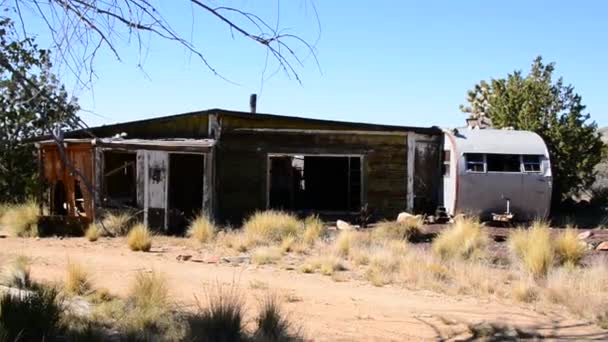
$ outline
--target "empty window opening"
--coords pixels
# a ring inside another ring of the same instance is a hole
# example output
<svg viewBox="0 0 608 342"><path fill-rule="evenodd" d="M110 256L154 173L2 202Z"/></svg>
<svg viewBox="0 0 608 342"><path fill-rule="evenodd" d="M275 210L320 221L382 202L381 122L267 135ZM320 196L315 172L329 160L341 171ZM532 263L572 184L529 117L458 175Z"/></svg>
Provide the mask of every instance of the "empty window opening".
<svg viewBox="0 0 608 342"><path fill-rule="evenodd" d="M204 180L204 156L200 154L172 153L169 156L169 180L168 189L169 211L169 227L173 233L181 233L187 225L189 221L202 211L203 202Z"/></svg>
<svg viewBox="0 0 608 342"><path fill-rule="evenodd" d="M444 177L449 177L450 175L450 167L451 157L451 153L449 150L445 150L443 151L442 160L442 173Z"/></svg>
<svg viewBox="0 0 608 342"><path fill-rule="evenodd" d="M86 216L85 204L85 200L83 194L80 183L78 180L74 180L74 189L75 203L75 207L76 215L79 216Z"/></svg>
<svg viewBox="0 0 608 342"><path fill-rule="evenodd" d="M104 200L108 206L113 207L131 206L135 207L137 203L136 158L136 154L132 153L108 151L104 153Z"/></svg>
<svg viewBox="0 0 608 342"><path fill-rule="evenodd" d="M527 172L541 172L541 160L540 156L536 155L524 155L522 156L524 171Z"/></svg>
<svg viewBox="0 0 608 342"><path fill-rule="evenodd" d="M521 172L520 163L520 155L500 154L486 154L487 166L487 172Z"/></svg>
<svg viewBox="0 0 608 342"><path fill-rule="evenodd" d="M470 154L465 154L466 166L466 171L471 172L485 172L484 154L472 153L468 153Z"/></svg>
<svg viewBox="0 0 608 342"><path fill-rule="evenodd" d="M349 156L316 156L295 155L291 156L269 156L269 208L278 209L304 211L356 211L360 209L361 203L361 158Z"/></svg>

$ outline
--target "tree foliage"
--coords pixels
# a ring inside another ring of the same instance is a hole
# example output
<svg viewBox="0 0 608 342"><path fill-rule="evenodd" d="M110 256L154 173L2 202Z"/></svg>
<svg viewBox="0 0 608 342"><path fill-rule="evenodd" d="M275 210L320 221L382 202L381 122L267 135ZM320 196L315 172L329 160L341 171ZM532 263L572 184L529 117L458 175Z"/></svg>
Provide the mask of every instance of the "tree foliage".
<svg viewBox="0 0 608 342"><path fill-rule="evenodd" d="M554 205L575 193L590 186L594 180L594 168L602 159L603 144L597 132L597 124L590 120L590 114L586 112L580 95L575 92L573 85L565 85L561 77L553 81L554 63L545 64L540 56L533 61L529 75L523 75L521 71L515 71L504 78L492 79L488 82L482 81L469 91L467 99L468 105L461 105L460 110L474 118L484 117L490 119L493 127L500 128L511 127L517 129L534 131L542 137L547 145L552 163L553 183L553 199Z"/></svg>
<svg viewBox="0 0 608 342"><path fill-rule="evenodd" d="M75 99L70 99L64 88L50 71L49 50L39 49L32 38L19 39L15 34L13 24L8 18L0 19L0 201L7 202L20 201L33 194L38 184L38 168L35 155L36 151L34 144L24 142L30 138L49 133L54 127L71 128L75 127L76 113L79 109Z"/></svg>

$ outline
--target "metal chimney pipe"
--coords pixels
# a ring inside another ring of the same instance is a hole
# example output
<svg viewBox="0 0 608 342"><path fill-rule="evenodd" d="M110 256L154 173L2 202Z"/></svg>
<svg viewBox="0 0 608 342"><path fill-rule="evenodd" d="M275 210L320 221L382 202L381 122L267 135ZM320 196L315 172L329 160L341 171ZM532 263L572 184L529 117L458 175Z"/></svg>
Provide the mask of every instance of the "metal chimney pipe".
<svg viewBox="0 0 608 342"><path fill-rule="evenodd" d="M250 109L252 114L255 114L257 109L257 94L251 94L250 97Z"/></svg>

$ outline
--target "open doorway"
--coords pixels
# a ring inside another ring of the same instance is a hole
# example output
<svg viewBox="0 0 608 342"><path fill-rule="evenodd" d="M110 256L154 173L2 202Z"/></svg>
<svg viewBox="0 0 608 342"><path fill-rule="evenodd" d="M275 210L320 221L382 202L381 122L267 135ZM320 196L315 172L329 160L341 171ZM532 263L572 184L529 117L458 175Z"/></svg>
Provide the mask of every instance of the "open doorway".
<svg viewBox="0 0 608 342"><path fill-rule="evenodd" d="M302 211L348 212L359 211L361 204L361 156L325 156L303 155L270 155L269 160L269 207L275 209Z"/></svg>
<svg viewBox="0 0 608 342"><path fill-rule="evenodd" d="M200 154L172 153L169 156L169 180L168 189L169 211L169 228L172 233L182 233L191 219L202 211L203 203L204 179L204 155Z"/></svg>

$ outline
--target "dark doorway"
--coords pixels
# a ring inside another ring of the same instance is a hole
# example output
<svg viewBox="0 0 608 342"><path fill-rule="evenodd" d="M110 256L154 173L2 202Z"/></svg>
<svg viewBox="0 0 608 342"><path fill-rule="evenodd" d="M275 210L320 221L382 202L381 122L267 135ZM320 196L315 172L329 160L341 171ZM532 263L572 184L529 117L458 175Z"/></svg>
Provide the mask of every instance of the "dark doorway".
<svg viewBox="0 0 608 342"><path fill-rule="evenodd" d="M307 211L350 212L359 210L361 203L361 157L341 156L311 156L295 155L293 156L270 156L270 174L269 203L270 207L276 209Z"/></svg>
<svg viewBox="0 0 608 342"><path fill-rule="evenodd" d="M63 216L67 215L67 200L65 186L62 181L58 181L54 183L54 184L51 190L51 206L50 211L52 215L59 215Z"/></svg>
<svg viewBox="0 0 608 342"><path fill-rule="evenodd" d="M204 180L204 156L199 154L188 154L174 153L169 155L169 182L168 186L169 208L169 228L172 233L181 233L191 219L202 211L203 202Z"/></svg>
<svg viewBox="0 0 608 342"><path fill-rule="evenodd" d="M135 207L137 204L137 184L136 179L137 175L136 164L136 154L134 153L107 151L104 155L104 200L109 207L121 207L126 206Z"/></svg>

